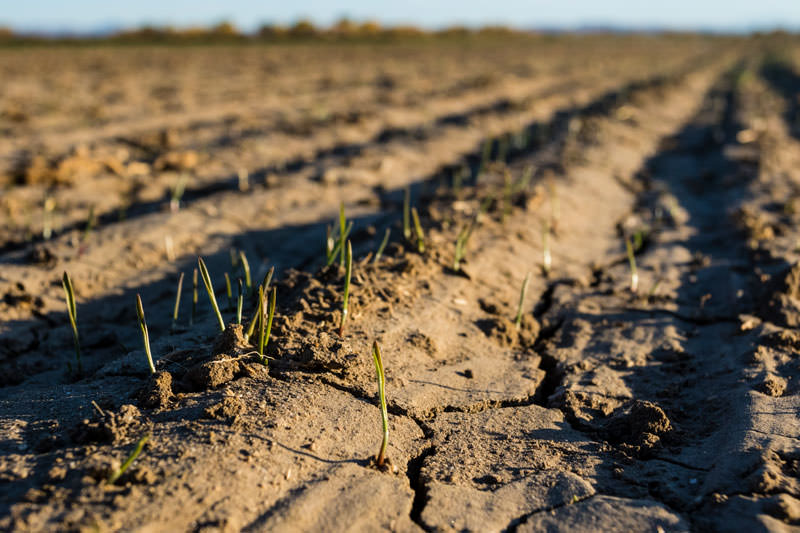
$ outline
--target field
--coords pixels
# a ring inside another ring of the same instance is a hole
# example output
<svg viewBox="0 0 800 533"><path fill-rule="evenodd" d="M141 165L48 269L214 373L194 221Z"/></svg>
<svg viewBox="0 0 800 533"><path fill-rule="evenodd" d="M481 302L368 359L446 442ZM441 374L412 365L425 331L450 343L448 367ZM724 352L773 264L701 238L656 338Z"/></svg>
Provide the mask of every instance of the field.
<svg viewBox="0 0 800 533"><path fill-rule="evenodd" d="M509 36L417 42L191 46L0 47L0 491L0 530L20 531L788 531L800 528L800 42L787 35L735 38L682 35ZM373 344L382 352L389 431L386 463L376 464L383 433ZM271 296L277 301L263 359L258 348ZM74 287L76 340L62 283L65 271ZM221 315L217 318L197 264L203 257ZM140 296L155 372L150 371L136 300ZM258 287L274 267L273 275L259 312ZM238 280L242 280L242 325L237 324Z"/></svg>

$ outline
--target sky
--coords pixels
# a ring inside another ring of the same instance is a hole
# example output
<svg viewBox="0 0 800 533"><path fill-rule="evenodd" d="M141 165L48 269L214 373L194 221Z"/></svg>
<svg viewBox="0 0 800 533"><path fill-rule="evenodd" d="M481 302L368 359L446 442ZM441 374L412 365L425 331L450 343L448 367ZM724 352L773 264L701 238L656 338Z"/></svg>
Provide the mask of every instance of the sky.
<svg viewBox="0 0 800 533"><path fill-rule="evenodd" d="M208 25L224 20L231 21L244 31L251 31L266 22L288 24L301 18L308 18L318 25L328 25L345 16L355 20L376 20L386 25L411 24L429 28L458 24L473 26L501 24L522 28L547 28L574 29L589 26L610 26L622 28L733 31L739 32L776 29L800 30L800 0L673 0L656 2L652 0L407 0L389 2L377 0L348 0L335 3L321 0L282 0L260 1L234 0L145 0L125 1L103 0L0 0L0 24L21 31L83 33L140 26L144 24L181 26Z"/></svg>

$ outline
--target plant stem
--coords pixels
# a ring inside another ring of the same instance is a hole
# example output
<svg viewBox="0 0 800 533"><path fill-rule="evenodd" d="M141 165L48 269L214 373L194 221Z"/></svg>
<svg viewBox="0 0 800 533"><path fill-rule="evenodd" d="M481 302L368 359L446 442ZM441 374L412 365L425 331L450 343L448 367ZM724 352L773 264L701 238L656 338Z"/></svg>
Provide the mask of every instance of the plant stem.
<svg viewBox="0 0 800 533"><path fill-rule="evenodd" d="M95 225L95 209L93 204L89 209L89 213L87 218L87 222L83 233L80 240L83 244L88 238Z"/></svg>
<svg viewBox="0 0 800 533"><path fill-rule="evenodd" d="M458 272L465 253L465 248L471 232L471 224L462 228L456 240L455 247L453 269L454 271Z"/></svg>
<svg viewBox="0 0 800 533"><path fill-rule="evenodd" d="M328 236L328 241L331 245L327 245L327 260L326 265L329 266L334 262L342 247L342 240L340 236L336 237L335 244L333 244L336 233L333 233ZM349 220L345 233L345 240L348 238L353 226L353 222Z"/></svg>
<svg viewBox="0 0 800 533"><path fill-rule="evenodd" d="M185 174L181 174L176 184L171 197L170 202L170 211L175 212L179 211L180 207L180 202L183 195L185 191L185 186L188 178Z"/></svg>
<svg viewBox="0 0 800 533"><path fill-rule="evenodd" d="M152 357L148 330L145 319L141 298L137 292L136 299L136 307L139 324L142 334L144 346L151 374L155 374L156 372Z"/></svg>
<svg viewBox="0 0 800 533"><path fill-rule="evenodd" d="M208 294L211 305L217 317L221 332L225 330L225 324L218 306L210 276L204 261L201 257L198 257L198 264L202 278Z"/></svg>
<svg viewBox="0 0 800 533"><path fill-rule="evenodd" d="M389 240L390 235L391 231L390 228L387 228L383 239L377 251L373 260L373 263L377 263L380 259Z"/></svg>
<svg viewBox="0 0 800 533"><path fill-rule="evenodd" d="M229 273L225 271L224 275L226 288L226 292L228 305L227 310L232 310L233 308L232 288Z"/></svg>
<svg viewBox="0 0 800 533"><path fill-rule="evenodd" d="M243 292L243 283L241 279L242 278L238 278L238 297L237 302L236 323L241 325L243 304L244 293Z"/></svg>
<svg viewBox="0 0 800 533"><path fill-rule="evenodd" d="M519 300L517 313L515 319L515 325L518 330L520 326L522 319L523 312L523 308L525 297L530 276L530 272L528 272L525 277L521 289L520 296Z"/></svg>
<svg viewBox="0 0 800 533"><path fill-rule="evenodd" d="M252 290L252 284L249 263L244 252L244 251L239 250L239 257L242 267L245 278L245 285L249 294Z"/></svg>
<svg viewBox="0 0 800 533"><path fill-rule="evenodd" d="M190 321L190 325L193 325L196 319L196 315L198 299L198 272L197 268L193 268L193 276L192 280L193 282L192 305Z"/></svg>
<svg viewBox="0 0 800 533"><path fill-rule="evenodd" d="M244 335L245 341L249 341L255 331L255 327L261 323L260 318L262 313L263 305L263 297L259 297L255 313L252 319L249 324L248 328ZM263 296L264 285L260 285L258 290L259 295Z"/></svg>
<svg viewBox="0 0 800 533"><path fill-rule="evenodd" d="M65 293L69 319L74 338L74 345L78 370L78 374L82 373L82 366L80 348L79 335L77 325L77 312L73 285L67 272L65 271L62 278L62 283Z"/></svg>
<svg viewBox="0 0 800 533"><path fill-rule="evenodd" d="M340 264L344 265L346 260L345 255L345 249L344 245L347 237L347 227L344 206L343 202L341 202L339 210L339 225L340 237L339 241L340 255Z"/></svg>
<svg viewBox="0 0 800 533"><path fill-rule="evenodd" d="M376 340L374 341L372 350L373 360L375 365L377 378L379 399L381 411L383 436L380 449L376 459L376 465L381 468L385 461L386 450L388 445L389 430L387 406L385 396L385 375L380 348Z"/></svg>
<svg viewBox="0 0 800 533"><path fill-rule="evenodd" d="M630 289L632 293L636 294L638 290L638 274L636 262L635 258L634 253L633 245L628 237L626 237L625 240L626 251L630 267L631 273L631 278Z"/></svg>
<svg viewBox="0 0 800 533"><path fill-rule="evenodd" d="M413 207L411 210L414 226L415 231L417 239L417 248L419 253L424 253L425 251L424 234L421 226L420 221L416 207Z"/></svg>
<svg viewBox="0 0 800 533"><path fill-rule="evenodd" d="M266 364L264 353L264 349L269 341L273 321L276 302L276 287L273 287L270 297L269 307L266 318L266 325L264 324L265 320L264 313L265 296L263 293L263 288L260 288L259 297L260 297L262 310L259 315L261 324L259 339L259 353L262 363Z"/></svg>
<svg viewBox="0 0 800 533"><path fill-rule="evenodd" d="M349 294L352 271L352 248L351 243L348 239L346 249L345 269L346 267L343 301L343 308L338 335L343 336L345 323L348 316L349 311L348 307L349 303Z"/></svg>
<svg viewBox="0 0 800 533"><path fill-rule="evenodd" d="M142 451L145 445L148 441L151 435L147 434L138 441L135 448L122 465L106 479L107 484L114 484L124 473L136 459Z"/></svg>
<svg viewBox="0 0 800 533"><path fill-rule="evenodd" d="M183 280L184 280L184 274L185 273L181 272L179 277L174 307L173 313L172 328L173 331L176 327L179 314L179 307L181 296Z"/></svg>
<svg viewBox="0 0 800 533"><path fill-rule="evenodd" d="M254 333L258 318L258 314L261 310L260 302L259 303L246 331L244 336L246 343ZM262 286L264 291L268 290L274 274L274 267L273 265L265 276Z"/></svg>
<svg viewBox="0 0 800 533"><path fill-rule="evenodd" d="M410 187L406 187L404 194L403 213L403 235L406 240L410 240L411 236L410 221Z"/></svg>

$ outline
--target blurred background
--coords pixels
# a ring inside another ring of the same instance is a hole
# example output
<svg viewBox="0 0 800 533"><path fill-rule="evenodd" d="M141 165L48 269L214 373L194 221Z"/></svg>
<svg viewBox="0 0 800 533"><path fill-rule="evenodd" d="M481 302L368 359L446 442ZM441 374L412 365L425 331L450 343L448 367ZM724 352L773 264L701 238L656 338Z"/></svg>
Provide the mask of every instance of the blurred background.
<svg viewBox="0 0 800 533"><path fill-rule="evenodd" d="M143 0L135 2L110 2L98 0L79 0L68 2L53 0L40 0L28 2L6 2L0 15L0 23L7 37L11 33L27 36L71 37L107 37L143 27L167 29L195 35L203 28L216 27L217 33L228 35L239 33L265 37L284 32L297 36L307 36L312 26L326 28L338 25L339 33L352 32L365 23L370 23L365 31L387 26L412 26L428 30L464 26L470 28L501 25L521 30L557 31L638 30L656 30L740 33L780 29L791 31L800 28L800 3L793 0L764 0L757 2L746 0L674 0L670 2L643 2L631 0L610 0L599 2L592 0L509 0L497 2L441 0L434 2L415 0L394 3L357 0L330 2L319 0L301 0L293 2L259 2L243 0L215 1L175 0L171 1Z"/></svg>

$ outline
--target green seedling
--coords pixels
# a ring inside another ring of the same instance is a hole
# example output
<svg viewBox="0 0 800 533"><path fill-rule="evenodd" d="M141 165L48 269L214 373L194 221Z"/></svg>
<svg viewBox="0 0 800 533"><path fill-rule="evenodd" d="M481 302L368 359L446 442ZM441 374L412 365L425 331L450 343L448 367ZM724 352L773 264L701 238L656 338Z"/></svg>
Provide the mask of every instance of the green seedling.
<svg viewBox="0 0 800 533"><path fill-rule="evenodd" d="M252 319L249 324L248 328L244 335L245 341L249 341L255 331L255 327L260 324L260 318L262 313L263 305L263 297L259 297L257 303L255 313ZM260 284L259 289L259 295L263 295L264 286Z"/></svg>
<svg viewBox="0 0 800 533"><path fill-rule="evenodd" d="M381 411L382 423L382 431L383 435L380 449L376 459L376 466L383 467L385 460L386 451L388 444L389 431L388 416L385 394L385 375L380 348L376 340L374 341L372 350L373 360L375 365L378 385L378 392Z"/></svg>
<svg viewBox="0 0 800 533"><path fill-rule="evenodd" d="M95 210L94 206L89 207L89 211L85 228L80 240L82 243L86 241L94 228L96 221Z"/></svg>
<svg viewBox="0 0 800 533"><path fill-rule="evenodd" d="M153 361L152 356L149 338L149 334L146 322L141 299L140 295L137 292L136 299L136 308L139 324L142 334L144 347L148 362L151 374L155 374L156 372Z"/></svg>
<svg viewBox="0 0 800 533"><path fill-rule="evenodd" d="M406 187L404 194L403 213L403 235L406 240L411 240L410 213L410 187Z"/></svg>
<svg viewBox="0 0 800 533"><path fill-rule="evenodd" d="M515 193L526 190L529 186L532 179L534 175L534 167L531 165L527 165L523 171L522 175L518 181L514 184L513 188L513 192Z"/></svg>
<svg viewBox="0 0 800 533"><path fill-rule="evenodd" d="M252 289L252 284L249 263L244 252L240 250L239 253L239 260L241 264L244 276L245 276L244 280L248 293L250 293Z"/></svg>
<svg viewBox="0 0 800 533"><path fill-rule="evenodd" d="M331 230L329 226L327 229L326 248L326 265L331 266L342 249L342 240L338 229ZM345 235L345 240L348 238L353 226L353 222L351 220L347 225L344 235Z"/></svg>
<svg viewBox="0 0 800 533"><path fill-rule="evenodd" d="M237 250L235 248L231 248L230 247L229 252L232 268L235 272L239 264L239 259L237 254Z"/></svg>
<svg viewBox="0 0 800 533"><path fill-rule="evenodd" d="M171 328L174 332L175 328L176 330L179 313L179 307L181 296L183 280L184 280L184 274L185 273L181 272L178 281L175 302L174 306L172 324Z"/></svg>
<svg viewBox="0 0 800 533"><path fill-rule="evenodd" d="M259 296L261 312L259 314L259 320L260 324L259 331L259 355L262 363L266 364L264 349L269 341L273 321L276 302L276 287L272 287L268 311L264 309L266 302L263 287L259 286Z"/></svg>
<svg viewBox="0 0 800 533"><path fill-rule="evenodd" d="M217 303L211 279L205 263L201 257L198 257L198 264L203 281L208 293L209 299L218 321L221 331L225 331L225 324Z"/></svg>
<svg viewBox="0 0 800 533"><path fill-rule="evenodd" d="M50 239L52 235L53 215L56 205L55 199L49 196L45 198L43 208L43 227L42 236L44 240Z"/></svg>
<svg viewBox="0 0 800 533"><path fill-rule="evenodd" d="M191 310L190 325L193 325L196 319L197 306L198 300L198 271L195 267L193 270L193 279L192 308Z"/></svg>
<svg viewBox="0 0 800 533"><path fill-rule="evenodd" d="M662 279L658 279L653 285L649 291L648 292L647 297L647 301L652 301L656 294L656 292L662 281Z"/></svg>
<svg viewBox="0 0 800 533"><path fill-rule="evenodd" d="M225 271L224 275L226 288L226 292L228 304L228 310L234 309L233 308L232 286L230 280L229 273Z"/></svg>
<svg viewBox="0 0 800 533"><path fill-rule="evenodd" d="M552 258L550 248L550 240L551 228L549 219L545 221L542 227L543 262L542 267L545 276L549 276L552 264Z"/></svg>
<svg viewBox="0 0 800 533"><path fill-rule="evenodd" d="M457 272L460 270L460 265L463 260L466 250L466 246L472 231L473 225L469 224L460 231L455 244L453 270Z"/></svg>
<svg viewBox="0 0 800 533"><path fill-rule="evenodd" d="M243 299L244 301L243 283L240 277L237 279L238 285L238 293L236 313L236 324L241 325L242 319Z"/></svg>
<svg viewBox="0 0 800 533"><path fill-rule="evenodd" d="M74 346L78 373L82 373L82 368L80 348L79 335L77 325L77 312L73 285L67 272L65 271L62 278L62 285L64 289L70 324L73 332L74 340Z"/></svg>
<svg viewBox="0 0 800 533"><path fill-rule="evenodd" d="M165 235L164 239L165 245L165 251L166 257L169 262L173 262L175 260L174 247L173 241L171 235Z"/></svg>
<svg viewBox="0 0 800 533"><path fill-rule="evenodd" d="M633 245L627 236L625 240L626 251L631 272L631 276L630 289L633 294L636 294L638 290L638 283L639 279L637 267L635 258Z"/></svg>
<svg viewBox="0 0 800 533"><path fill-rule="evenodd" d="M347 226L344 207L344 203L340 203L339 216L339 234L340 264L344 265L346 260L345 245L346 240L348 231L347 230Z"/></svg>
<svg viewBox="0 0 800 533"><path fill-rule="evenodd" d="M530 276L530 272L528 272L525 277L522 285L520 295L517 312L514 323L518 330L521 324L523 313L523 309L525 297Z"/></svg>
<svg viewBox="0 0 800 533"><path fill-rule="evenodd" d="M186 183L188 179L186 175L182 174L179 178L175 186L172 191L170 202L170 211L175 212L179 211L181 199L185 191Z"/></svg>
<svg viewBox="0 0 800 533"><path fill-rule="evenodd" d="M417 240L417 248L419 253L425 253L425 248L424 235L423 230L421 226L419 216L416 207L413 207L411 211L414 224L414 228Z"/></svg>
<svg viewBox="0 0 800 533"><path fill-rule="evenodd" d="M268 290L274 275L275 268L274 266L269 269L262 282L265 291Z"/></svg>
<svg viewBox="0 0 800 533"><path fill-rule="evenodd" d="M243 168L240 168L237 173L238 181L238 187L241 192L246 192L250 187L249 174L247 170Z"/></svg>
<svg viewBox="0 0 800 533"><path fill-rule="evenodd" d="M352 248L351 243L348 239L346 248L346 252L345 269L346 267L343 300L343 307L339 330L339 335L343 337L345 323L348 316L349 294L352 271Z"/></svg>
<svg viewBox="0 0 800 533"><path fill-rule="evenodd" d="M107 484L114 484L125 472L137 458L150 438L150 434L147 434L138 441L135 448L122 465L115 471L110 474L106 481Z"/></svg>
<svg viewBox="0 0 800 533"><path fill-rule="evenodd" d="M645 234L645 230L640 229L633 233L633 246L634 252L638 252L643 249L644 244Z"/></svg>
<svg viewBox="0 0 800 533"><path fill-rule="evenodd" d="M258 321L259 313L261 313L261 302L259 299L255 313L249 323L248 328L244 335L245 341L246 342L251 338L255 330L255 326L257 325ZM266 275L262 284L262 287L264 291L268 290L272 279L274 274L274 266L270 268L270 269Z"/></svg>
<svg viewBox="0 0 800 533"><path fill-rule="evenodd" d="M388 243L391 231L390 228L387 228L383 239L377 250L372 263L377 263L380 259Z"/></svg>

